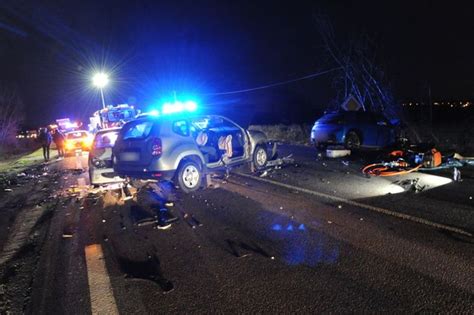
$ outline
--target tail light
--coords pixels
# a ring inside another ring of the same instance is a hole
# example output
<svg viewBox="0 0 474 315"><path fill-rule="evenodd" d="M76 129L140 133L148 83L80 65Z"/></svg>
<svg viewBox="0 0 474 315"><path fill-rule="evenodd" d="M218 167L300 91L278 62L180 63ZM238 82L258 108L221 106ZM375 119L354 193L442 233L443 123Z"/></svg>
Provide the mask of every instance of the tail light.
<svg viewBox="0 0 474 315"><path fill-rule="evenodd" d="M162 153L162 143L160 138L153 138L152 141L151 152L152 156L160 156Z"/></svg>
<svg viewBox="0 0 474 315"><path fill-rule="evenodd" d="M91 160L93 165L98 168L107 168L107 166L106 162L98 158L94 157L93 156Z"/></svg>

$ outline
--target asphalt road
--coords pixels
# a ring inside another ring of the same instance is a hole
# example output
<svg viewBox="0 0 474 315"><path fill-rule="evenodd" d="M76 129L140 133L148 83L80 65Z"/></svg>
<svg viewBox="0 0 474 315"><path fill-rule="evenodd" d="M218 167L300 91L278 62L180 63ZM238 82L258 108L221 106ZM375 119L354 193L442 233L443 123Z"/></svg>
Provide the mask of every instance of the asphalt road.
<svg viewBox="0 0 474 315"><path fill-rule="evenodd" d="M250 175L246 168L235 169L228 179L215 178L213 188L186 195L165 184L152 191L144 188L131 200L125 200L119 191L95 192L88 187L85 157L73 157L36 168L19 177L11 192L1 192L0 207L2 214L0 237L0 310L4 312L45 314L68 313L173 313L352 312L441 312L474 313L474 285L473 190L472 170L463 169L463 182L451 182L449 171L433 175L417 173L401 178L366 178L359 173L362 166L378 154L370 153L334 160L321 157L311 148L286 146L281 148L280 157L293 152L294 164L271 170L260 176ZM155 219L178 218L167 230L158 229ZM417 192L406 180L417 178L422 191Z"/></svg>

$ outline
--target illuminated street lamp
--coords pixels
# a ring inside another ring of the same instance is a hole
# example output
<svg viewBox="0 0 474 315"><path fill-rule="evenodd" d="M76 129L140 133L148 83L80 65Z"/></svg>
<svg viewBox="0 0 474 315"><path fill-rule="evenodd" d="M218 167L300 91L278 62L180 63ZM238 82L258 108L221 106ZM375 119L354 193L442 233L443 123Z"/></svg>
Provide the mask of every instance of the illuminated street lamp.
<svg viewBox="0 0 474 315"><path fill-rule="evenodd" d="M99 88L101 95L102 103L104 110L105 108L105 102L103 90L105 86L109 83L109 78L107 74L102 72L98 72L100 73L95 74L92 79L93 85Z"/></svg>

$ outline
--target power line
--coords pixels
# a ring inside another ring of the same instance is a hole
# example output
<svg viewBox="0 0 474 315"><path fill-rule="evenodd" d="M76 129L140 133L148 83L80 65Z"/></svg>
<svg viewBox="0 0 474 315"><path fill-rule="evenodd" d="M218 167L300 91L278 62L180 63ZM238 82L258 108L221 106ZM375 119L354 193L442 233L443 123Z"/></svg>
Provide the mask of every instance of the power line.
<svg viewBox="0 0 474 315"><path fill-rule="evenodd" d="M337 70L341 69L341 67L336 67L338 68L334 68L327 70L315 73L314 73L301 77L285 81L269 84L257 87L239 90L223 92L213 93L209 93L203 95L206 95L212 96L217 95L225 95L242 93L269 88L273 87L287 84L303 80L314 78L325 74Z"/></svg>

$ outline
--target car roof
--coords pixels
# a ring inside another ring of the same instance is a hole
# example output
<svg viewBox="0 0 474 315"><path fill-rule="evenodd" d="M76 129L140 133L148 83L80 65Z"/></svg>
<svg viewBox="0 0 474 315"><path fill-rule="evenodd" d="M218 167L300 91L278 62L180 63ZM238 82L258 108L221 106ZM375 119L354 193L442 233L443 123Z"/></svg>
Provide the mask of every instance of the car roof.
<svg viewBox="0 0 474 315"><path fill-rule="evenodd" d="M81 132L90 133L86 130L77 130L73 131L69 131L64 134L69 134Z"/></svg>

